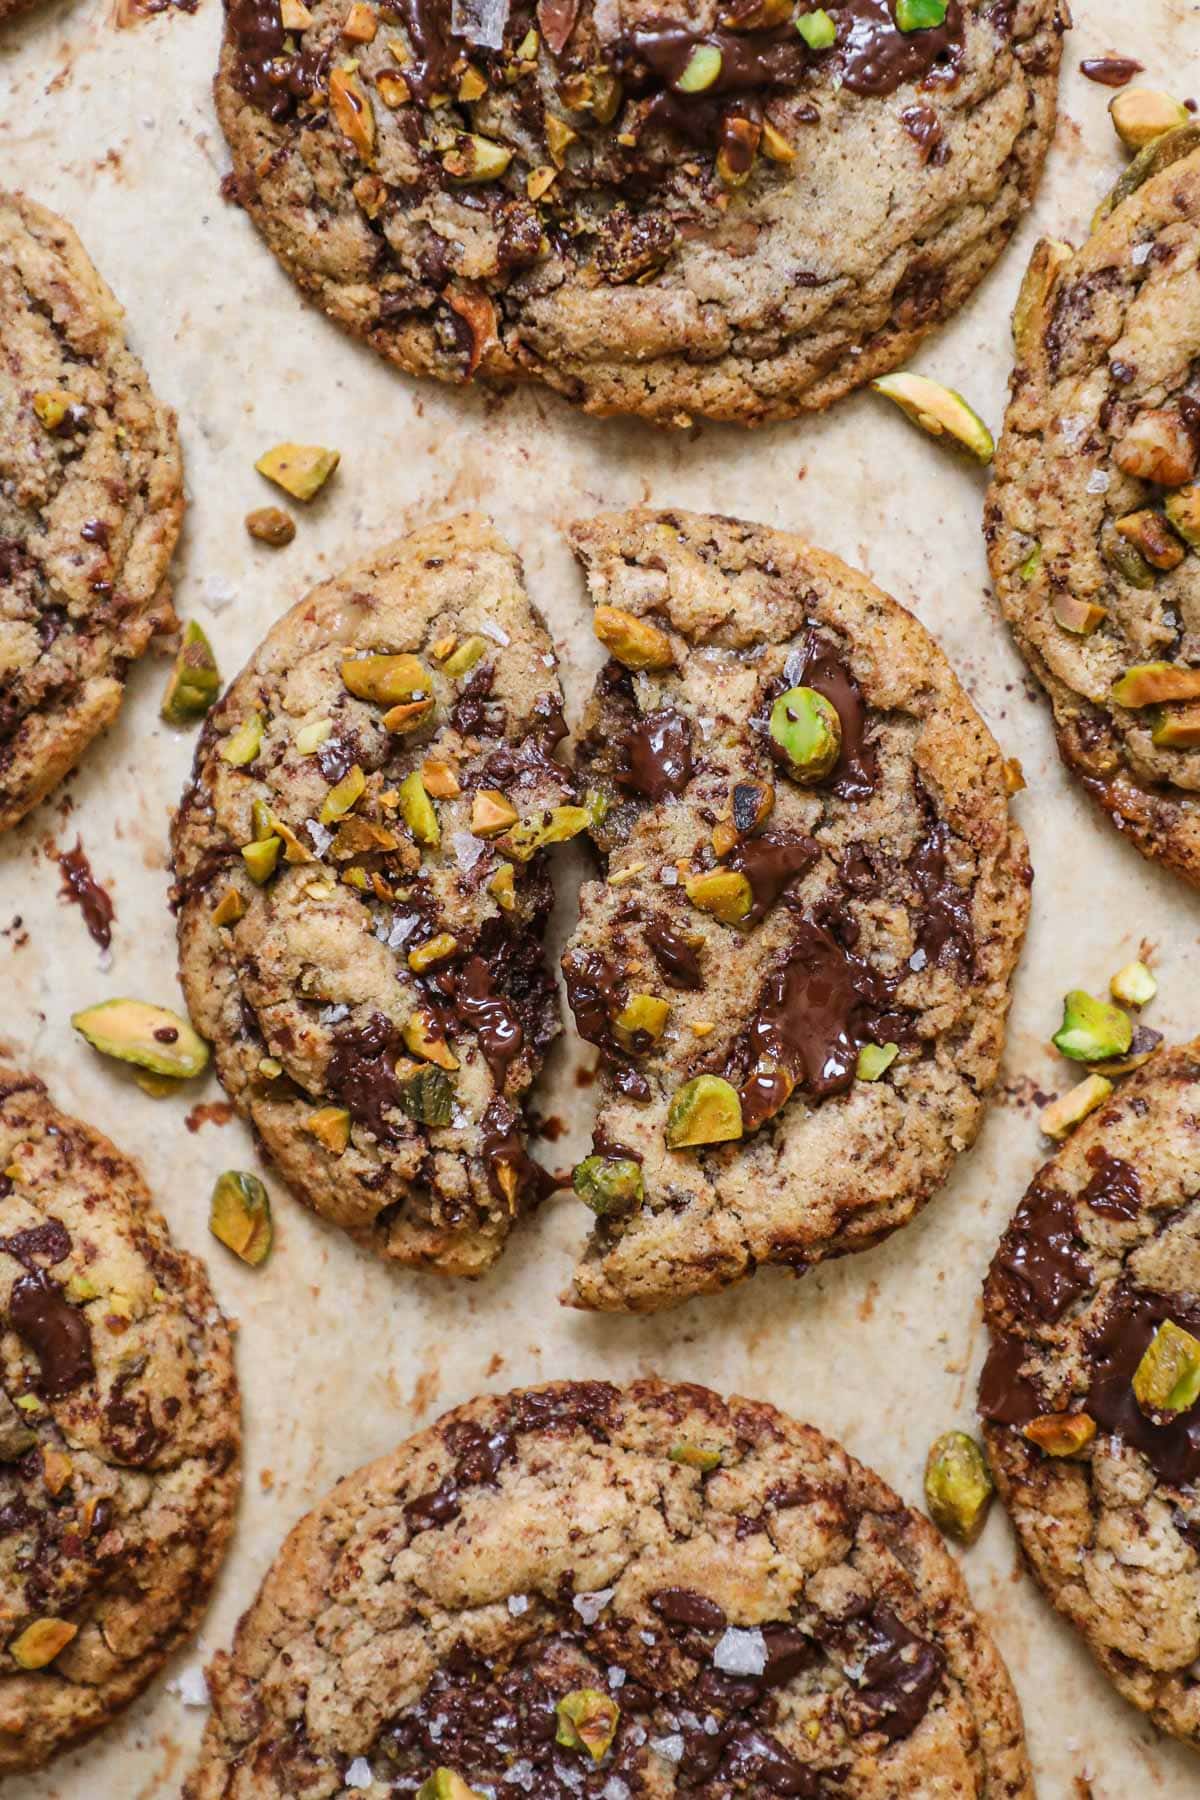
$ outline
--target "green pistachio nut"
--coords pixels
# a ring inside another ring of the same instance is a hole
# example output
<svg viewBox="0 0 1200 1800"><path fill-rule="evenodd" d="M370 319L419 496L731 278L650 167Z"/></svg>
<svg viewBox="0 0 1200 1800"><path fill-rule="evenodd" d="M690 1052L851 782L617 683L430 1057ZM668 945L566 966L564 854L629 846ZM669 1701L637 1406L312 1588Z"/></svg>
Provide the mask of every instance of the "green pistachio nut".
<svg viewBox="0 0 1200 1800"><path fill-rule="evenodd" d="M1144 591L1154 587L1156 579L1155 572L1134 544L1122 537L1117 531L1114 523L1110 520L1101 531L1100 545L1101 555L1109 567L1123 580L1136 589Z"/></svg>
<svg viewBox="0 0 1200 1800"><path fill-rule="evenodd" d="M1156 136L1139 151L1095 213L1092 222L1093 230L1149 180L1200 147L1200 124L1190 123Z"/></svg>
<svg viewBox="0 0 1200 1800"><path fill-rule="evenodd" d="M555 806L546 816L520 824L506 837L502 846L507 854L519 862L527 862L540 850L554 843L568 841L587 829L594 822L592 809L588 806L572 805Z"/></svg>
<svg viewBox="0 0 1200 1800"><path fill-rule="evenodd" d="M838 761L842 744L841 720L836 708L824 695L809 687L797 686L782 692L772 707L769 724L769 736L780 753L788 773L801 784L817 783L831 773Z"/></svg>
<svg viewBox="0 0 1200 1800"><path fill-rule="evenodd" d="M948 0L896 0L895 9L896 24L899 30L906 33L939 27L945 22L948 9Z"/></svg>
<svg viewBox="0 0 1200 1800"><path fill-rule="evenodd" d="M204 716L216 700L220 687L220 678L214 654L204 631L194 620L185 625L180 648L175 658L161 707L161 717L170 725L185 726Z"/></svg>
<svg viewBox="0 0 1200 1800"><path fill-rule="evenodd" d="M1190 484L1168 494L1163 502L1166 516L1175 532L1192 549L1200 548L1200 485Z"/></svg>
<svg viewBox="0 0 1200 1800"><path fill-rule="evenodd" d="M619 1720L619 1705L610 1695L594 1689L579 1689L566 1694L556 1705L557 1724L556 1743L569 1749L586 1751L595 1763L602 1761L614 1741Z"/></svg>
<svg viewBox="0 0 1200 1800"><path fill-rule="evenodd" d="M669 1106L666 1127L666 1140L668 1147L675 1149L715 1144L740 1139L744 1133L741 1103L737 1090L725 1079L711 1075L701 1075L686 1082L674 1093Z"/></svg>
<svg viewBox="0 0 1200 1800"><path fill-rule="evenodd" d="M993 435L984 422L958 393L941 384L908 371L900 371L872 381L873 389L899 406L906 416L931 436L948 439L981 463L988 464L993 460L995 447Z"/></svg>
<svg viewBox="0 0 1200 1800"><path fill-rule="evenodd" d="M467 638L453 650L441 665L442 671L448 678L456 680L467 674L481 660L487 649L487 640L479 635L472 635Z"/></svg>
<svg viewBox="0 0 1200 1800"><path fill-rule="evenodd" d="M1042 568L1044 557L1042 546L1038 542L1019 567L1018 573L1022 581L1028 584L1034 580Z"/></svg>
<svg viewBox="0 0 1200 1800"><path fill-rule="evenodd" d="M693 1468L705 1473L713 1471L721 1465L722 1451L718 1448L709 1447L687 1442L682 1442L672 1446L668 1453L669 1458L673 1463Z"/></svg>
<svg viewBox="0 0 1200 1800"><path fill-rule="evenodd" d="M261 750L263 741L263 722L259 713L253 713L246 719L225 739L220 748L219 755L229 766L244 767L254 762Z"/></svg>
<svg viewBox="0 0 1200 1800"><path fill-rule="evenodd" d="M453 1116L454 1089L446 1073L436 1065L426 1064L399 1083L399 1103L403 1111L415 1121L428 1125L442 1127L450 1124Z"/></svg>
<svg viewBox="0 0 1200 1800"><path fill-rule="evenodd" d="M821 7L797 18L795 22L797 30L807 46L814 50L822 50L830 48L835 44L837 33L836 25L829 13Z"/></svg>
<svg viewBox="0 0 1200 1800"><path fill-rule="evenodd" d="M720 77L723 59L721 50L715 45L703 43L694 48L683 71L673 84L678 91L687 94L700 93L712 87Z"/></svg>
<svg viewBox="0 0 1200 1800"><path fill-rule="evenodd" d="M648 1038L652 1044L661 1037L671 1010L669 1002L656 996L640 993L631 993L626 1004L614 1016L612 1021L615 1036L624 1048L633 1051L643 1048L643 1040Z"/></svg>
<svg viewBox="0 0 1200 1800"><path fill-rule="evenodd" d="M924 1482L927 1509L935 1524L946 1534L967 1545L974 1543L982 1531L995 1488L982 1449L971 1437L960 1431L950 1431L938 1438L928 1453Z"/></svg>
<svg viewBox="0 0 1200 1800"><path fill-rule="evenodd" d="M133 999L115 998L73 1014L71 1020L73 1027L99 1052L166 1077L185 1080L201 1073L209 1061L208 1047L185 1019L168 1009Z"/></svg>
<svg viewBox="0 0 1200 1800"><path fill-rule="evenodd" d="M265 839L253 841L241 848L241 855L251 879L258 885L264 885L275 872L283 845L279 836L271 835Z"/></svg>
<svg viewBox="0 0 1200 1800"><path fill-rule="evenodd" d="M747 917L753 907L753 893L748 878L741 872L722 869L687 878L684 888L691 903L726 924L738 924Z"/></svg>
<svg viewBox="0 0 1200 1800"><path fill-rule="evenodd" d="M879 1081L899 1055L899 1046L893 1042L882 1046L873 1044L863 1045L858 1052L856 1075L858 1080L871 1083Z"/></svg>
<svg viewBox="0 0 1200 1800"><path fill-rule="evenodd" d="M318 816L320 823L331 826L351 811L365 791L366 779L361 767L355 764L341 780L328 790Z"/></svg>
<svg viewBox="0 0 1200 1800"><path fill-rule="evenodd" d="M1133 1377L1134 1395L1142 1412L1152 1417L1173 1418L1192 1409L1200 1398L1200 1340L1168 1318L1159 1328L1143 1356Z"/></svg>
<svg viewBox="0 0 1200 1800"><path fill-rule="evenodd" d="M644 1183L641 1165L631 1158L594 1154L582 1160L572 1172L572 1185L577 1196L599 1216L616 1215L638 1210L644 1200Z"/></svg>
<svg viewBox="0 0 1200 1800"><path fill-rule="evenodd" d="M1051 1040L1061 1054L1075 1061L1092 1063L1127 1054L1132 1041L1133 1028L1130 1016L1120 1008L1080 990L1073 990L1065 996L1063 1024Z"/></svg>
<svg viewBox="0 0 1200 1800"><path fill-rule="evenodd" d="M253 1174L240 1171L226 1171L218 1177L211 1195L209 1227L212 1234L243 1261L256 1267L265 1260L272 1244L272 1222L269 1196L263 1183Z"/></svg>
<svg viewBox="0 0 1200 1800"><path fill-rule="evenodd" d="M1146 963L1140 960L1135 960L1126 965L1111 978L1110 989L1113 999L1125 1005L1141 1008L1153 1000L1158 990L1157 981Z"/></svg>
<svg viewBox="0 0 1200 1800"><path fill-rule="evenodd" d="M419 769L414 769L400 784L398 791L400 813L417 843L429 847L440 844L440 825L436 807L426 789Z"/></svg>
<svg viewBox="0 0 1200 1800"><path fill-rule="evenodd" d="M416 1800L484 1800L478 1790L471 1788L462 1777L450 1769L441 1767L417 1789Z"/></svg>
<svg viewBox="0 0 1200 1800"><path fill-rule="evenodd" d="M343 683L352 695L381 705L388 706L429 696L432 691L432 679L417 656L407 653L392 654L371 654L343 661L340 671Z"/></svg>

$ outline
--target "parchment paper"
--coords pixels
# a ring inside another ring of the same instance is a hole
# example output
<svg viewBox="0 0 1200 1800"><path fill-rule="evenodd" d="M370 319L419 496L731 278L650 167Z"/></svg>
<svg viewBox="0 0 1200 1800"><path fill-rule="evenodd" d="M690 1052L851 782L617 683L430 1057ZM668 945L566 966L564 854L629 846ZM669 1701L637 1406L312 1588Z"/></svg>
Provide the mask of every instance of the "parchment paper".
<svg viewBox="0 0 1200 1800"><path fill-rule="evenodd" d="M207 1258L220 1301L237 1321L246 1428L245 1492L235 1543L201 1636L115 1727L41 1776L11 1782L11 1800L144 1800L176 1793L205 1718L178 1693L231 1630L287 1529L336 1478L467 1396L549 1378L658 1372L763 1397L833 1433L916 1503L927 1444L945 1427L972 1424L974 1379L982 1351L977 1291L991 1251L1042 1153L1031 1093L1061 1091L1068 1072L1045 1044L1067 987L1099 989L1145 938L1154 945L1163 990L1148 1019L1174 1039L1200 1032L1195 962L1200 899L1146 864L1085 806L1058 769L1048 722L990 600L979 523L984 483L868 393L821 418L748 435L714 427L682 439L634 425L582 420L549 396L451 391L403 379L305 305L217 184L228 163L209 97L221 21L217 1L116 29L108 0L55 3L0 31L0 176L68 215L127 309L130 339L182 423L190 507L176 573L179 611L202 621L230 678L276 616L320 577L423 519L480 506L518 548L557 643L573 721L599 658L560 526L577 513L639 500L740 514L799 531L867 570L936 634L1007 752L1021 758L1030 787L1016 802L1037 869L1033 926L1018 979L1004 1083L976 1148L922 1218L883 1247L797 1281L782 1271L656 1319L589 1318L558 1306L587 1217L570 1199L544 1209L485 1282L470 1287L388 1270L307 1214L272 1175L277 1247L263 1269L247 1271L206 1232L208 1193L220 1169L259 1166L241 1123L186 1125L190 1108L222 1098L213 1077L156 1102L72 1037L70 1010L121 993L179 1005L166 861L167 824L194 744L157 720L166 666L152 658L135 674L121 720L64 791L0 844L0 1050L44 1076L61 1106L93 1121L140 1160L178 1239ZM1150 82L1185 94L1200 48L1200 6L1181 0L1076 0L1058 134L1036 213L963 316L927 344L916 366L959 388L998 426L1010 362L1009 311L1037 232L1077 238L1123 160L1104 111L1110 94L1078 76L1079 58L1114 51L1142 59ZM999 1509L964 1565L1021 1690L1043 1800L1182 1800L1200 1790L1200 1760L1162 1739L1115 1696L1021 1571L1013 1536ZM282 553L250 543L244 513L277 497L252 470L256 455L283 438L339 447L343 466ZM48 852L79 837L117 905L111 967L104 968L77 909L58 900L59 872ZM567 1128L539 1154L567 1167L589 1138L590 1098L573 1077L583 1057L570 1038L553 1057L536 1105ZM560 859L559 935L569 920L578 867Z"/></svg>

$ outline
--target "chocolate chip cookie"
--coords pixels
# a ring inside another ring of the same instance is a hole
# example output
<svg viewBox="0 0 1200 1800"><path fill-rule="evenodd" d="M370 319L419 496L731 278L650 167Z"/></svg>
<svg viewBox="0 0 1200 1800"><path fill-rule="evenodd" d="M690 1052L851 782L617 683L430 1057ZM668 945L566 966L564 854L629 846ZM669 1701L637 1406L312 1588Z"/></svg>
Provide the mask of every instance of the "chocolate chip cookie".
<svg viewBox="0 0 1200 1800"><path fill-rule="evenodd" d="M770 1261L797 1268L873 1244L913 1217L974 1138L1003 1045L1010 982L1027 918L1030 874L1023 834L1009 819L1005 763L935 643L914 618L848 566L786 534L722 518L641 511L595 518L573 532L595 604L595 631L612 650L591 702L578 757L580 778L594 790L595 840L606 861L606 879L584 887L580 922L563 959L569 997L580 1032L601 1050L603 1066L594 1154L575 1170L575 1188L599 1216L570 1298L580 1307L649 1310L726 1285Z"/></svg>
<svg viewBox="0 0 1200 1800"><path fill-rule="evenodd" d="M736 0L732 8L702 0L668 17L656 0L398 0L394 7L368 0L230 0L215 95L242 202L288 272L329 313L405 370L449 381L538 379L592 413L631 413L677 425L701 415L751 424L819 407L900 363L932 327L960 307L1000 252L1035 189L1053 126L1063 18L1059 0L832 0Z"/></svg>
<svg viewBox="0 0 1200 1800"><path fill-rule="evenodd" d="M589 823L554 752L565 731L551 642L522 590L517 559L481 520L463 516L393 544L314 590L278 622L207 721L174 832L182 980L195 1027L213 1043L219 1077L289 1182L312 1208L385 1257L454 1274L479 1274L498 1256L515 1218L542 1193L542 1172L524 1151L521 1103L559 1026L557 994L541 945L552 898L544 851Z"/></svg>
<svg viewBox="0 0 1200 1800"><path fill-rule="evenodd" d="M1017 365L987 513L990 562L1001 605L1028 663L1050 696L1060 753L1089 793L1142 852L1200 883L1200 345L1200 319L1195 302L1200 241L1200 126L1189 125L1156 140L1132 163L1081 249L1048 240L1037 246L1014 319Z"/></svg>
<svg viewBox="0 0 1200 1800"><path fill-rule="evenodd" d="M0 1676L0 1773L33 1768L106 1723L136 1696L199 1622L232 1526L239 1481L239 1407L230 1336L199 1261L175 1248L135 1166L96 1130L55 1110L41 1081L0 1068L0 1288L4 1318L0 1404L0 1592L3 1603L4 1668Z"/></svg>
<svg viewBox="0 0 1200 1800"><path fill-rule="evenodd" d="M15 824L76 765L91 740L117 717L129 667L173 618L166 575L183 516L182 471L174 415L155 400L144 370L125 344L122 310L66 222L21 195L0 192L0 299L4 352L0 362L0 831Z"/></svg>
<svg viewBox="0 0 1200 1800"><path fill-rule="evenodd" d="M463 1800L483 1792L614 1800L740 1793L863 1800L937 1791L982 1800L1033 1800L1019 1709L1003 1665L936 1533L875 1476L830 1441L763 1404L646 1379L624 1390L601 1382L565 1383L472 1402L342 1483L295 1528L238 1630L232 1655L219 1655L210 1673L215 1709L185 1800L344 1791Z"/></svg>
<svg viewBox="0 0 1200 1800"><path fill-rule="evenodd" d="M1196 1124L1200 1109L1199 1042L1160 1054L1085 1122L1034 1179L1000 1246L985 1284L985 1309L992 1340L978 1395L992 1468L1034 1572L1054 1605L1076 1626L1119 1691L1163 1728L1200 1749L1200 1155Z"/></svg>

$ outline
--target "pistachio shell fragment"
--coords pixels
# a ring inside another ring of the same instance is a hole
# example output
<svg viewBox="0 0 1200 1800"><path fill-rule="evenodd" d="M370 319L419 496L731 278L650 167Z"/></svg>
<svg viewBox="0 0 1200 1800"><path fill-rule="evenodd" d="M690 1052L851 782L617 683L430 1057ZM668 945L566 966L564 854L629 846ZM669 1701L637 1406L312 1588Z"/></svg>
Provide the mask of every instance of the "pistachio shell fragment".
<svg viewBox="0 0 1200 1800"><path fill-rule="evenodd" d="M736 1089L722 1078L711 1075L701 1075L686 1082L674 1093L669 1106L666 1127L666 1144L674 1149L707 1145L740 1139L744 1134L741 1101Z"/></svg>
<svg viewBox="0 0 1200 1800"><path fill-rule="evenodd" d="M641 1038L647 1038L653 1043L661 1036L671 1011L669 1002L659 997L642 993L631 993L627 1002L614 1016L612 1022L616 1038L627 1049L633 1050L641 1048Z"/></svg>
<svg viewBox="0 0 1200 1800"><path fill-rule="evenodd" d="M164 721L172 725L186 725L205 715L216 700L220 687L220 678L214 654L204 631L196 621L187 621L180 646L174 661L160 710Z"/></svg>
<svg viewBox="0 0 1200 1800"><path fill-rule="evenodd" d="M441 1767L417 1789L416 1800L484 1800L478 1790L472 1789L461 1776L447 1768Z"/></svg>
<svg viewBox="0 0 1200 1800"><path fill-rule="evenodd" d="M1133 1035L1132 1020L1121 1008L1096 998L1082 990L1073 990L1065 996L1063 1024L1052 1040L1059 1052L1072 1060L1089 1063L1123 1055L1129 1050Z"/></svg>
<svg viewBox="0 0 1200 1800"><path fill-rule="evenodd" d="M679 92L690 94L702 92L713 86L720 76L723 62L721 50L715 45L703 43L694 48L683 71L673 84Z"/></svg>
<svg viewBox="0 0 1200 1800"><path fill-rule="evenodd" d="M243 1261L252 1266L259 1266L269 1253L272 1242L272 1222L269 1196L263 1183L253 1174L240 1171L226 1171L218 1177L211 1194L209 1227L212 1234Z"/></svg>
<svg viewBox="0 0 1200 1800"><path fill-rule="evenodd" d="M875 391L894 401L911 420L933 437L947 437L984 465L990 463L994 455L994 439L989 429L958 393L925 377L903 371L875 379L871 384Z"/></svg>
<svg viewBox="0 0 1200 1800"><path fill-rule="evenodd" d="M596 1763L602 1761L612 1744L619 1720L619 1706L611 1696L595 1689L579 1689L566 1694L556 1705L557 1724L556 1743L570 1749L587 1751Z"/></svg>
<svg viewBox="0 0 1200 1800"><path fill-rule="evenodd" d="M283 443L263 454L255 464L256 470L299 501L311 501L336 469L340 461L340 452L317 446Z"/></svg>
<svg viewBox="0 0 1200 1800"><path fill-rule="evenodd" d="M1133 710L1166 702L1200 699L1200 670L1172 663L1159 662L1132 667L1111 689L1111 697L1114 703Z"/></svg>
<svg viewBox="0 0 1200 1800"><path fill-rule="evenodd" d="M355 764L341 780L329 789L318 815L320 824L329 825L335 823L351 811L365 791L366 779L361 767Z"/></svg>
<svg viewBox="0 0 1200 1800"><path fill-rule="evenodd" d="M1097 1429L1095 1421L1086 1413L1059 1413L1043 1415L1029 1422L1021 1431L1024 1437L1047 1455L1056 1458L1069 1458L1077 1455L1095 1439Z"/></svg>
<svg viewBox="0 0 1200 1800"><path fill-rule="evenodd" d="M710 1472L720 1466L722 1459L722 1451L717 1448L710 1448L686 1442L682 1442L672 1446L668 1453L669 1460L680 1465L697 1469L703 1472Z"/></svg>
<svg viewBox="0 0 1200 1800"><path fill-rule="evenodd" d="M809 49L822 50L832 47L836 41L836 25L830 14L821 7L797 18L795 22L797 30Z"/></svg>
<svg viewBox="0 0 1200 1800"><path fill-rule="evenodd" d="M811 784L821 780L833 770L841 753L842 733L840 717L835 706L822 694L811 688L797 685L781 694L772 707L769 724L769 734L789 774L801 784Z"/></svg>
<svg viewBox="0 0 1200 1800"><path fill-rule="evenodd" d="M403 654L369 654L342 662L340 672L343 683L350 693L359 698L387 706L430 696L432 691L432 678L416 655Z"/></svg>
<svg viewBox="0 0 1200 1800"><path fill-rule="evenodd" d="M594 609L593 626L596 637L624 667L637 671L663 670L673 666L674 656L670 640L665 633L645 619L615 607L600 605Z"/></svg>
<svg viewBox="0 0 1200 1800"><path fill-rule="evenodd" d="M1133 1390L1140 1409L1149 1417L1170 1419L1191 1410L1200 1398L1200 1340L1168 1318L1160 1325L1133 1375Z"/></svg>
<svg viewBox="0 0 1200 1800"><path fill-rule="evenodd" d="M1179 488L1167 495L1164 502L1166 516L1174 531L1192 549L1200 548L1200 486L1190 484Z"/></svg>
<svg viewBox="0 0 1200 1800"><path fill-rule="evenodd" d="M952 1430L935 1440L928 1453L924 1481L926 1504L931 1518L943 1532L968 1546L975 1542L982 1531L994 1493L994 1485L981 1447L965 1432Z"/></svg>
<svg viewBox="0 0 1200 1800"><path fill-rule="evenodd" d="M224 741L219 750L220 757L229 765L235 767L245 767L252 763L261 751L263 739L263 722L259 713L253 713L236 728Z"/></svg>
<svg viewBox="0 0 1200 1800"><path fill-rule="evenodd" d="M171 1010L133 999L115 998L72 1014L71 1025L99 1052L167 1077L186 1080L201 1073L209 1061L208 1047L187 1021Z"/></svg>
<svg viewBox="0 0 1200 1800"><path fill-rule="evenodd" d="M1113 999L1125 1005L1141 1008L1153 1000L1158 990L1157 981L1144 961L1135 960L1122 967L1110 980L1110 989Z"/></svg>
<svg viewBox="0 0 1200 1800"><path fill-rule="evenodd" d="M484 655L488 647L486 638L478 635L471 635L446 656L442 666L442 671L448 678L456 680L471 671Z"/></svg>
<svg viewBox="0 0 1200 1800"><path fill-rule="evenodd" d="M453 1114L454 1089L445 1071L431 1064L426 1064L398 1084L399 1102L402 1109L408 1116L421 1123L434 1126L444 1126L450 1124Z"/></svg>
<svg viewBox="0 0 1200 1800"><path fill-rule="evenodd" d="M1138 87L1131 87L1116 95L1109 105L1109 113L1118 136L1127 149L1139 151L1167 132L1190 123L1190 116L1183 104L1164 92Z"/></svg>
<svg viewBox="0 0 1200 1800"><path fill-rule="evenodd" d="M68 1621L54 1617L45 1617L36 1620L24 1629L7 1647L17 1665L29 1672L47 1667L77 1635L78 1627Z"/></svg>
<svg viewBox="0 0 1200 1800"><path fill-rule="evenodd" d="M879 1081L899 1055L899 1046L893 1042L882 1046L871 1044L862 1045L858 1053L856 1068L856 1076L858 1080L871 1083Z"/></svg>
<svg viewBox="0 0 1200 1800"><path fill-rule="evenodd" d="M627 1213L640 1207L644 1200L644 1183L641 1165L635 1159L595 1154L582 1160L572 1172L572 1186L577 1196L599 1216Z"/></svg>
<svg viewBox="0 0 1200 1800"><path fill-rule="evenodd" d="M1039 1116L1039 1126L1045 1135L1057 1141L1063 1139L1085 1118L1105 1102L1113 1093L1113 1081L1096 1074L1091 1074L1066 1094L1045 1107Z"/></svg>
<svg viewBox="0 0 1200 1800"><path fill-rule="evenodd" d="M315 1109L307 1115L302 1127L336 1157L342 1155L349 1144L351 1125L351 1119L348 1109L332 1106Z"/></svg>
<svg viewBox="0 0 1200 1800"><path fill-rule="evenodd" d="M275 872L282 847L282 840L277 836L270 836L265 839L255 841L242 847L241 854L250 877L259 885L264 885Z"/></svg>
<svg viewBox="0 0 1200 1800"><path fill-rule="evenodd" d="M684 885L689 901L700 910L707 912L725 924L738 924L747 917L753 907L753 893L748 878L741 872L722 869L687 878Z"/></svg>

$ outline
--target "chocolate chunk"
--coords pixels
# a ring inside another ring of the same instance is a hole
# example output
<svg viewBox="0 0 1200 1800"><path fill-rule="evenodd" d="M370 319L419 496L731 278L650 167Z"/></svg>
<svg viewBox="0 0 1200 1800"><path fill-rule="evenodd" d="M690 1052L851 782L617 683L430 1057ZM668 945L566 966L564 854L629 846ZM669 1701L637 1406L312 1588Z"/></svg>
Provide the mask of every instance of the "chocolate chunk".
<svg viewBox="0 0 1200 1800"><path fill-rule="evenodd" d="M627 734L620 746L616 777L620 784L654 802L681 795L686 788L692 775L691 735L689 723L676 710L664 708L645 716Z"/></svg>
<svg viewBox="0 0 1200 1800"><path fill-rule="evenodd" d="M49 1398L59 1398L92 1377L94 1371L89 1324L82 1311L71 1306L59 1285L40 1267L23 1274L12 1287L8 1310L8 1324L33 1351L40 1365L40 1389Z"/></svg>
<svg viewBox="0 0 1200 1800"><path fill-rule="evenodd" d="M1022 1426L1046 1412L1046 1403L1036 1383L1020 1373L1027 1354L1026 1346L1016 1337L994 1332L992 1342L981 1374L978 1395L978 1406L981 1415L991 1422Z"/></svg>
<svg viewBox="0 0 1200 1800"><path fill-rule="evenodd" d="M701 1594L689 1589L669 1588L650 1595L650 1605L663 1619L702 1631L715 1633L723 1631L727 1623L727 1615L721 1607Z"/></svg>
<svg viewBox="0 0 1200 1800"><path fill-rule="evenodd" d="M1167 1424L1154 1424L1142 1411L1133 1392L1132 1378L1157 1329L1168 1319L1194 1335L1200 1335L1200 1306L1195 1299L1143 1292L1122 1279L1113 1292L1102 1323L1084 1340L1093 1372L1085 1406L1101 1431L1111 1432L1146 1456L1159 1479L1175 1487L1186 1487L1200 1479L1200 1404Z"/></svg>
<svg viewBox="0 0 1200 1800"><path fill-rule="evenodd" d="M655 960L669 985L683 990L700 991L704 984L698 951L685 935L664 918L656 918L645 925L644 936Z"/></svg>
<svg viewBox="0 0 1200 1800"><path fill-rule="evenodd" d="M944 1673L945 1659L941 1651L911 1631L887 1606L878 1603L868 1615L861 1689L848 1708L859 1730L878 1731L893 1743L909 1736L922 1721Z"/></svg>
<svg viewBox="0 0 1200 1800"><path fill-rule="evenodd" d="M1036 1179L1005 1234L992 1265L992 1275L1015 1317L1055 1323L1073 1302L1090 1289L1093 1272L1078 1244L1074 1201L1062 1191Z"/></svg>
<svg viewBox="0 0 1200 1800"><path fill-rule="evenodd" d="M1080 65L1081 73L1089 80L1111 88L1119 88L1128 84L1134 76L1143 71L1144 65L1132 58L1117 57L1085 58Z"/></svg>
<svg viewBox="0 0 1200 1800"><path fill-rule="evenodd" d="M896 24L891 0L839 0L836 10L839 55L843 86L860 95L886 96L909 83L925 81L950 85L957 80L964 50L963 15L959 0L950 0L943 25L903 33Z"/></svg>
<svg viewBox="0 0 1200 1800"><path fill-rule="evenodd" d="M779 833L767 833L740 841L726 859L728 867L745 875L751 887L754 902L749 917L753 922L762 919L793 882L812 865L819 853L818 845L808 836Z"/></svg>
<svg viewBox="0 0 1200 1800"><path fill-rule="evenodd" d="M111 928L114 917L114 908L110 895L95 878L81 841L78 837L74 849L59 852L56 859L63 876L62 896L80 906L88 933L103 951L111 947Z"/></svg>
<svg viewBox="0 0 1200 1800"><path fill-rule="evenodd" d="M909 861L908 868L921 897L921 908L917 916L916 945L931 963L953 962L963 974L973 971L975 944L970 890L960 888L947 871L948 830L943 821L931 826Z"/></svg>
<svg viewBox="0 0 1200 1800"><path fill-rule="evenodd" d="M1098 1144L1088 1152L1087 1161L1095 1172L1080 1194L1079 1199L1100 1216L1119 1221L1128 1221L1138 1216L1141 1202L1141 1184L1136 1170L1131 1164L1112 1156Z"/></svg>
<svg viewBox="0 0 1200 1800"><path fill-rule="evenodd" d="M460 1020L475 1033L481 1051L498 1088L503 1091L509 1065L521 1051L524 1034L514 1006L506 998L494 992L491 969L481 956L470 957L454 978L453 988L455 1009Z"/></svg>
<svg viewBox="0 0 1200 1800"><path fill-rule="evenodd" d="M348 1109L353 1120L368 1127L382 1143L398 1143L408 1134L408 1128L391 1114L400 1112L400 1092L394 1066L402 1047L392 1022L380 1013L373 1013L364 1023L339 1025L332 1033L333 1048L325 1073L325 1089Z"/></svg>

